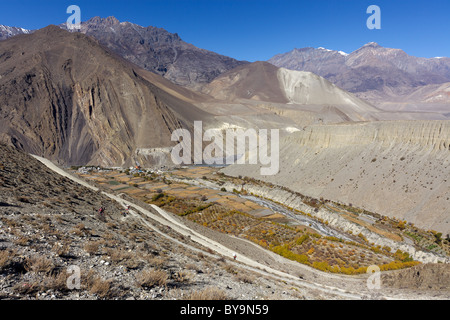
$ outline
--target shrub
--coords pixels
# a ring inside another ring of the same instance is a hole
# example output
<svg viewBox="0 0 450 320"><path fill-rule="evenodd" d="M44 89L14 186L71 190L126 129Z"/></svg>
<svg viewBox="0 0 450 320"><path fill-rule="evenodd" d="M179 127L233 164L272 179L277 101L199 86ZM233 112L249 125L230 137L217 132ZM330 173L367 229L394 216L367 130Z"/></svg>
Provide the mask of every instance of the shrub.
<svg viewBox="0 0 450 320"><path fill-rule="evenodd" d="M193 209L185 211L184 213L180 214L180 216L186 216L191 214L194 213L200 212L206 209L207 209L213 205L212 203L208 203L210 204L201 205Z"/></svg>
<svg viewBox="0 0 450 320"><path fill-rule="evenodd" d="M368 242L367 238L361 233L360 234L359 232L358 237L365 242Z"/></svg>
<svg viewBox="0 0 450 320"><path fill-rule="evenodd" d="M179 283L189 283L191 280L193 276L191 272L181 271L177 272L176 272L173 277L174 280Z"/></svg>
<svg viewBox="0 0 450 320"><path fill-rule="evenodd" d="M163 286L167 284L168 276L166 272L159 270L150 269L148 270L144 270L139 273L136 280L138 284L142 287L151 288L155 286Z"/></svg>
<svg viewBox="0 0 450 320"><path fill-rule="evenodd" d="M22 246L28 246L30 242L30 239L29 238L24 236L20 236L18 239L14 240L14 244Z"/></svg>
<svg viewBox="0 0 450 320"><path fill-rule="evenodd" d="M25 265L25 269L32 272L39 273L50 273L54 268L54 266L53 261L49 260L44 257L30 257L32 258L28 258Z"/></svg>
<svg viewBox="0 0 450 320"><path fill-rule="evenodd" d="M340 269L340 273L342 273L348 275L352 275L356 274L356 270L352 267L341 267ZM333 270L332 268L331 270Z"/></svg>
<svg viewBox="0 0 450 320"><path fill-rule="evenodd" d="M435 236L436 240L434 241L439 244L442 242L442 233L438 232L440 233L436 233Z"/></svg>
<svg viewBox="0 0 450 320"><path fill-rule="evenodd" d="M394 261L387 264L381 265L380 268L381 271L396 270L400 269L407 268L420 264L420 262L414 261L405 262L399 261Z"/></svg>
<svg viewBox="0 0 450 320"><path fill-rule="evenodd" d="M38 291L39 291L40 284L38 283L20 282L13 286L13 288L12 288L14 292L22 295L26 295L35 293Z"/></svg>
<svg viewBox="0 0 450 320"><path fill-rule="evenodd" d="M101 299L110 297L111 291L110 293L111 288L111 281L109 280L104 280L99 277L97 277L93 279L92 284L90 289L90 293L97 295Z"/></svg>
<svg viewBox="0 0 450 320"><path fill-rule="evenodd" d="M98 252L99 246L99 242L88 242L84 247L84 249L87 253L92 254L96 254Z"/></svg>
<svg viewBox="0 0 450 320"><path fill-rule="evenodd" d="M228 300L226 293L222 290L215 287L209 287L200 291L196 291L190 294L187 298L187 300Z"/></svg>
<svg viewBox="0 0 450 320"><path fill-rule="evenodd" d="M58 274L47 276L44 278L40 284L40 290L43 291L52 290L56 290L62 292L68 291L69 289L67 285L67 281L68 277L67 270L61 270Z"/></svg>
<svg viewBox="0 0 450 320"><path fill-rule="evenodd" d="M234 275L238 274L238 273L234 267L230 265L226 264L224 268L225 270L226 271L231 274L236 274Z"/></svg>
<svg viewBox="0 0 450 320"><path fill-rule="evenodd" d="M30 198L29 197L21 196L16 196L16 200L23 203L27 203L32 204L32 202Z"/></svg>
<svg viewBox="0 0 450 320"><path fill-rule="evenodd" d="M324 261L320 262L315 261L314 263L313 261L312 267L325 272L329 272L330 271L330 267L328 263L329 262Z"/></svg>
<svg viewBox="0 0 450 320"><path fill-rule="evenodd" d="M304 255L296 254L292 252L287 244L284 245L274 247L273 246L272 251L288 259L299 262L303 264L308 264L309 262L308 256Z"/></svg>
<svg viewBox="0 0 450 320"><path fill-rule="evenodd" d="M247 274L241 273L239 273L236 275L236 279L241 282L249 284L252 284L254 281L254 277Z"/></svg>
<svg viewBox="0 0 450 320"><path fill-rule="evenodd" d="M75 235L80 236L87 235L89 233L88 229L86 229L85 225L82 223L81 223L77 225L70 231Z"/></svg>
<svg viewBox="0 0 450 320"><path fill-rule="evenodd" d="M164 197L164 193L161 192L161 193L158 192L157 194L152 197L152 201L155 202Z"/></svg>
<svg viewBox="0 0 450 320"><path fill-rule="evenodd" d="M168 258L166 257L161 257L147 256L146 259L149 264L153 267L159 269L163 267L168 262Z"/></svg>
<svg viewBox="0 0 450 320"><path fill-rule="evenodd" d="M63 245L59 244L60 243L55 243L55 244L52 249L53 253L54 252L60 257L68 256L68 255L70 251L70 247L67 243Z"/></svg>
<svg viewBox="0 0 450 320"><path fill-rule="evenodd" d="M397 250L394 255L397 259L403 262L409 262L413 261L413 260L408 253L404 252L400 250Z"/></svg>
<svg viewBox="0 0 450 320"><path fill-rule="evenodd" d="M406 227L406 221L401 221L397 224L397 228L401 230L404 230Z"/></svg>
<svg viewBox="0 0 450 320"><path fill-rule="evenodd" d="M0 271L7 267L12 261L15 255L15 253L7 250L1 250L0 253Z"/></svg>
<svg viewBox="0 0 450 320"><path fill-rule="evenodd" d="M107 250L107 254L108 254L112 262L117 263L119 263L125 260L131 259L133 255L131 253L121 249L116 248L112 248Z"/></svg>

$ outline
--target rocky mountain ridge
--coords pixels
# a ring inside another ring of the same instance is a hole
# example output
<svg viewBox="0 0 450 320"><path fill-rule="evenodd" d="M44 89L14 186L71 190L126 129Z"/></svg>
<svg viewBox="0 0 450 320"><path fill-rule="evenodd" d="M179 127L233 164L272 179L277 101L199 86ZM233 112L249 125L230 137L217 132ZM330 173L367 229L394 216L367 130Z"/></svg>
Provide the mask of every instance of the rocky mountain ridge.
<svg viewBox="0 0 450 320"><path fill-rule="evenodd" d="M211 81L220 74L233 68L245 63L207 50L201 49L183 41L177 33L173 34L161 28L153 27L144 27L128 22L121 22L114 17L103 18L95 17L81 24L80 32L93 37L101 43L126 59L142 68L153 72L162 76L176 84L195 88L199 85ZM61 28L67 28L64 23Z"/></svg>
<svg viewBox="0 0 450 320"><path fill-rule="evenodd" d="M102 44L126 59L142 68L160 75L176 84L197 89L200 85L211 81L220 74L240 65L247 63L206 50L198 48L191 44L184 42L177 33L173 34L164 29L150 26L145 27L129 22L121 22L114 17L101 18L97 16L81 23L81 29L78 31L67 27L66 23L58 25L63 29L73 32L79 32L95 38ZM0 41L21 34L28 34L36 31L7 27L0 27Z"/></svg>
<svg viewBox="0 0 450 320"><path fill-rule="evenodd" d="M3 40L13 37L17 35L24 34L28 34L32 32L31 30L23 29L23 28L4 26L5 25L0 25L0 41Z"/></svg>

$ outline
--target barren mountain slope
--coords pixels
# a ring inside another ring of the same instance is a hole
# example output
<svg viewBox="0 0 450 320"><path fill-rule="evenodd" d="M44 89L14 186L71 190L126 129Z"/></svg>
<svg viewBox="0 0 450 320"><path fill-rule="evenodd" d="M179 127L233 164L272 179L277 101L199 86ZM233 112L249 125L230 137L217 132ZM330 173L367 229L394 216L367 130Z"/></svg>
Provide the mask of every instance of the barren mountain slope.
<svg viewBox="0 0 450 320"><path fill-rule="evenodd" d="M378 103L379 108L390 111L413 112L426 112L431 110L444 116L448 119L450 119L450 82L440 84L433 84L419 87L399 97L393 98L386 102L382 102ZM363 94L370 100L378 99L379 94L376 92L367 92Z"/></svg>
<svg viewBox="0 0 450 320"><path fill-rule="evenodd" d="M81 164L92 163L102 165L123 165L131 162L137 148L150 148L167 147L173 144L170 140L172 130L182 127L190 128L194 116L197 121L201 112L180 95L176 97L164 91L161 81L139 75L139 68L110 52L91 38L79 33L70 33L55 26L49 26L30 35L22 35L0 42L0 102L1 106L0 121L0 133L1 141L12 144L31 153L42 155L69 164ZM207 113L202 112L202 117L207 117Z"/></svg>
<svg viewBox="0 0 450 320"><path fill-rule="evenodd" d="M249 176L274 183L316 198L323 198L351 204L383 215L409 221L422 228L436 230L445 233L450 233L450 218L448 214L450 187L450 123L446 121L397 121L395 122L380 122L318 126L307 127L286 137L280 144L280 171L277 175L260 177L259 165L234 165L223 170L226 174Z"/></svg>
<svg viewBox="0 0 450 320"><path fill-rule="evenodd" d="M307 111L323 112L323 118L327 120L327 112L333 117L340 113L341 121L348 121L375 120L379 111L368 103L339 88L323 78L312 73L294 71L276 67L266 62L256 62L249 65L241 66L222 75L203 87L202 92L222 101L233 102L238 102L251 105L260 102L276 106L286 105L285 109L296 109L300 112Z"/></svg>
<svg viewBox="0 0 450 320"><path fill-rule="evenodd" d="M277 78L278 68L266 62L256 62L251 64L238 67L220 76L202 89L202 92L210 95L219 100L232 101L242 99L248 99L279 103L288 103L289 101L284 95Z"/></svg>
<svg viewBox="0 0 450 320"><path fill-rule="evenodd" d="M398 104L407 102L413 104L418 101L408 100L408 96L424 86L442 84L450 81L450 58L422 58L411 56L399 49L384 48L376 43L369 43L349 54L337 51L320 48L313 48L295 49L290 52L274 56L268 61L276 66L301 71L310 71L323 77L342 88L356 94L357 96L378 106L383 103L388 102ZM437 110L431 102L424 105L426 111ZM448 97L442 102L448 105L450 101ZM419 100L427 99L424 94Z"/></svg>

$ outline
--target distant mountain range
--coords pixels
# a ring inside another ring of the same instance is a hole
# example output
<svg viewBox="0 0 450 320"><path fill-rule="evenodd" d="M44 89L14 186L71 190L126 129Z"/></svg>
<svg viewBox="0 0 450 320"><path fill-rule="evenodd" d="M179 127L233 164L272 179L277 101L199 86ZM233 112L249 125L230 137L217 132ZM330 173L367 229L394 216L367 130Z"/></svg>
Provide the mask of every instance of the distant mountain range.
<svg viewBox="0 0 450 320"><path fill-rule="evenodd" d="M113 17L103 18L95 17L82 23L80 32L93 37L102 44L126 59L142 68L160 75L178 85L195 88L202 84L209 82L222 73L249 62L240 61L213 52L198 48L183 41L178 34L173 34L161 28L151 27L144 27L128 22L121 22ZM0 41L19 34L27 34L35 31L18 28L0 26ZM61 28L68 30L67 24L60 24Z"/></svg>
<svg viewBox="0 0 450 320"><path fill-rule="evenodd" d="M325 78L342 88L355 94L359 97L381 106L387 103L404 103L433 104L440 105L450 103L450 94L448 90L450 86L450 58L420 58L411 56L399 49L384 48L376 43L372 42L349 54L343 52L321 48L311 48L295 49L287 53L276 55L268 61L279 67L295 70L312 72ZM413 95L419 88L424 95Z"/></svg>
<svg viewBox="0 0 450 320"><path fill-rule="evenodd" d="M323 77L336 85L377 106L390 111L402 110L411 111L430 111L448 113L448 105L450 101L450 58L440 57L427 59L411 56L399 49L384 48L376 43L372 42L351 53L321 48L302 48L274 56L268 62L278 67L299 71L308 71ZM185 42L178 35L156 27L144 27L128 22L121 22L113 17L103 18L95 17L81 24L81 33L94 37L101 44L112 50L122 57L144 69L160 75L176 84L198 90L221 75L239 66L246 65L250 62L241 61L199 48ZM25 29L0 25L0 41L21 34L35 32ZM59 26L67 30L66 23Z"/></svg>
<svg viewBox="0 0 450 320"><path fill-rule="evenodd" d="M14 36L21 34L27 34L33 32L31 31L26 29L14 27L12 27L0 25L0 40L5 40Z"/></svg>

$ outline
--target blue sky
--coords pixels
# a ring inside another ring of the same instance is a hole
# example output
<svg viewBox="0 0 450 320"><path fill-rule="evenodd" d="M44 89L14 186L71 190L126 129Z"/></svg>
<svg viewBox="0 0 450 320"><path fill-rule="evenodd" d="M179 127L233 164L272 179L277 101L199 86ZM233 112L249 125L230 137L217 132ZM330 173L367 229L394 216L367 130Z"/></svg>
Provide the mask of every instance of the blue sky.
<svg viewBox="0 0 450 320"><path fill-rule="evenodd" d="M0 0L0 24L31 29L41 28L51 24L58 24L67 21L66 7L73 4L80 6L83 22L94 16L114 16L121 21L128 21L144 26L154 26L163 28L173 33L178 33L183 40L199 47L242 60L254 61L270 59L273 55L304 47L323 47L350 53L366 43L374 41L385 47L401 48L411 55L423 57L450 56L450 0L294 0L148 0L144 1L102 0L95 1L77 0L14 0L10 1ZM378 5L381 10L381 30L369 30L366 26L366 22L370 15L365 12L369 5Z"/></svg>

